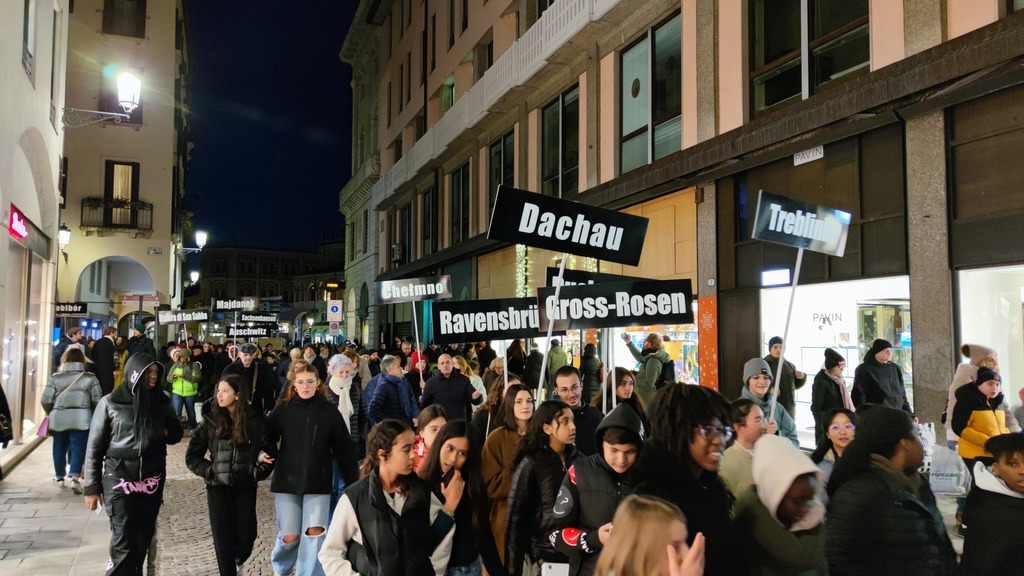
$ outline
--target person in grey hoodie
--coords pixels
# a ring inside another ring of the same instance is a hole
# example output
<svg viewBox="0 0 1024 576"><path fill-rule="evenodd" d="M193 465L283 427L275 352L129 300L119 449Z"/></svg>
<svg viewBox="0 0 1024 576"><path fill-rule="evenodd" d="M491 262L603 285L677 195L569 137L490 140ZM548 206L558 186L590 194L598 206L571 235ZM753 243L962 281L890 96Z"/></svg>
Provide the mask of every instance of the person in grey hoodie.
<svg viewBox="0 0 1024 576"><path fill-rule="evenodd" d="M756 403L764 412L767 423L767 435L780 435L790 440L795 446L799 447L796 425L792 417L781 405L775 410L775 418L771 418L772 403L773 397L771 390L773 375L769 365L761 358L753 358L744 363L744 386L740 397L749 399Z"/></svg>
<svg viewBox="0 0 1024 576"><path fill-rule="evenodd" d="M42 394L41 403L49 418L48 430L53 439L52 450L55 474L53 482L63 488L65 472L70 474L72 492L77 495L82 494L81 475L86 453L86 448L93 412L103 395L100 382L94 374L85 371L85 353L79 345L71 345L62 355L60 369L52 375ZM70 451L70 469L67 469L67 458Z"/></svg>

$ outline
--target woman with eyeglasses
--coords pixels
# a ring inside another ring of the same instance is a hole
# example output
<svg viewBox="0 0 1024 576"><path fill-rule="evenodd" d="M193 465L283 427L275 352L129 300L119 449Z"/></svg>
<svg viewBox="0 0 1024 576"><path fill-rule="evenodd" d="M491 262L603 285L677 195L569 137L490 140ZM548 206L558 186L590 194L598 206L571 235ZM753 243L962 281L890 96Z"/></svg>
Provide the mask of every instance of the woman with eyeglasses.
<svg viewBox="0 0 1024 576"><path fill-rule="evenodd" d="M685 516L689 533L687 543L692 545L695 534L702 533L706 539L705 572L708 576L749 574L747 555L738 552L746 547L730 516L730 497L718 473L723 453L732 435L730 424L730 405L722 395L707 387L675 384L666 386L658 392L651 410L652 432L631 472L631 478L634 483L633 493L658 497L675 504Z"/></svg>
<svg viewBox="0 0 1024 576"><path fill-rule="evenodd" d="M747 361L744 365L743 376L744 386L741 392L741 397L751 400L761 408L767 420L767 426L771 428L777 426L776 430L770 434L783 436L791 441L795 446L799 447L799 443L795 421L788 411L783 408L775 408L775 419L771 418L771 412L774 397L772 393L773 374L767 362L761 358L754 358Z"/></svg>
<svg viewBox="0 0 1024 576"><path fill-rule="evenodd" d="M815 424L815 438L820 439L826 432L827 427L824 423L824 416L830 411L842 409L852 412L854 408L843 374L846 366L846 361L839 353L829 347L824 353L824 361L822 369L815 375L812 386L812 396L811 409Z"/></svg>
<svg viewBox="0 0 1024 576"><path fill-rule="evenodd" d="M811 457L821 471L823 483L827 483L837 462L841 459L847 448L854 439L858 418L852 410L841 408L830 410L825 414L823 423L825 428L824 434L819 438L817 447Z"/></svg>
<svg viewBox="0 0 1024 576"><path fill-rule="evenodd" d="M270 491L274 493L278 532L276 544L271 553L271 563L275 574L293 573L297 576L322 575L323 571L317 556L323 542L331 512L331 495L333 487L332 461L336 461L346 486L358 481L358 468L353 445L344 416L326 397L325 387L315 366L304 360L296 360L291 365L289 377L290 386L268 418L266 425L266 445L259 461L267 464L276 464Z"/></svg>

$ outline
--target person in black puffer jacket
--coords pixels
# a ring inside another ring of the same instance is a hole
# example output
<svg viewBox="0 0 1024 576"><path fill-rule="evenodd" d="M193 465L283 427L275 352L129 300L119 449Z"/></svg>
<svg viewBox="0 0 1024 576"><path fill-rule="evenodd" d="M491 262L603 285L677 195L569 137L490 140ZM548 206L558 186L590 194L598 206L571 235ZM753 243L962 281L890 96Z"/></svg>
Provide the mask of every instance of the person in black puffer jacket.
<svg viewBox="0 0 1024 576"><path fill-rule="evenodd" d="M544 401L536 410L528 431L521 441L513 468L515 470L508 499L509 505L505 549L505 567L510 576L523 574L524 561L535 564L541 561L552 563L568 563L568 558L556 549L547 537L550 532L559 487L567 469L573 464L576 454L574 445L575 435L572 412L566 404L557 400Z"/></svg>
<svg viewBox="0 0 1024 576"><path fill-rule="evenodd" d="M579 460L570 467L562 482L553 511L552 531L547 538L554 543L556 549L570 558L570 576L594 576L599 554L611 531L611 522L619 503L630 491L628 472L635 462L643 443L644 428L637 413L628 405L620 404L603 419L596 431L598 453ZM586 494L585 506L581 499Z"/></svg>
<svg viewBox="0 0 1024 576"><path fill-rule="evenodd" d="M542 364L544 360L544 356L539 350L537 342L531 343L531 350L526 358L524 366L524 370L522 374L523 382L526 386L532 389L536 389L539 384Z"/></svg>
<svg viewBox="0 0 1024 576"><path fill-rule="evenodd" d="M588 404L601 393L601 385L604 379L604 366L601 360L597 355L596 350L596 346L589 342L584 348L580 361L579 371L580 371L583 388L583 402Z"/></svg>
<svg viewBox="0 0 1024 576"><path fill-rule="evenodd" d="M325 386L319 378L316 368L303 360L292 362L290 387L268 418L266 444L259 461L276 466L270 489L274 493L279 533L270 558L275 574L288 574L294 569L298 576L317 574L320 570L317 558L329 520L332 485L332 461L336 461L347 486L359 479L353 446L343 415L325 397Z"/></svg>
<svg viewBox="0 0 1024 576"><path fill-rule="evenodd" d="M910 414L898 409L877 405L858 409L859 423L855 438L836 465L828 485L830 501L825 550L831 576L874 576L880 574L899 574L907 576L949 576L956 573L955 554L927 480L917 472L923 461L924 450Z"/></svg>
<svg viewBox="0 0 1024 576"><path fill-rule="evenodd" d="M650 415L652 429L638 461L631 470L633 493L661 498L676 505L686 518L688 544L692 545L696 534L703 533L706 542L704 575L709 576L740 576L749 574L748 557L739 551L752 549L734 525L730 515L731 499L718 473L722 454L732 435L729 418L731 406L719 393L706 387L673 383L658 391Z"/></svg>
<svg viewBox="0 0 1024 576"><path fill-rule="evenodd" d="M892 361L893 355L891 343L883 339L876 339L865 355L863 363L856 367L851 394L852 403L857 408L866 403L883 405L913 413L907 398L902 369Z"/></svg>
<svg viewBox="0 0 1024 576"><path fill-rule="evenodd" d="M194 473L205 480L211 528L220 576L235 576L251 554L257 534L256 495L257 481L269 475L269 466L256 464L266 431L263 416L256 412L248 402L248 387L238 375L228 375L217 384L214 399L203 406L203 424L193 433L186 454L186 466Z"/></svg>
<svg viewBox="0 0 1024 576"><path fill-rule="evenodd" d="M181 441L183 429L172 411L170 401L159 385L163 378L162 368L152 355L140 353L130 357L125 364L125 382L110 394L102 398L93 413L83 474L86 507L94 511L101 503L105 504L110 522L111 535L107 576L142 574L143 563L155 532L166 476L166 446Z"/></svg>

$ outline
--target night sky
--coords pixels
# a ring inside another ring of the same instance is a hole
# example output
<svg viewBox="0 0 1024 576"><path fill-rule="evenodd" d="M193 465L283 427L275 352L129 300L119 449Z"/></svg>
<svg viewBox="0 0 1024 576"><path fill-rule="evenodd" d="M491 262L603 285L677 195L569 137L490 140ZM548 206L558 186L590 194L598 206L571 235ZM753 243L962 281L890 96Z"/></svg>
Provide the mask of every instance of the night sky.
<svg viewBox="0 0 1024 576"><path fill-rule="evenodd" d="M342 236L344 221L338 209L338 193L350 177L351 107L351 67L337 58L357 5L357 0L303 0L299 3L231 0L188 0L184 8L190 57L193 150L186 183L188 209L192 210L195 229L208 231L211 244L313 251L325 235Z"/></svg>

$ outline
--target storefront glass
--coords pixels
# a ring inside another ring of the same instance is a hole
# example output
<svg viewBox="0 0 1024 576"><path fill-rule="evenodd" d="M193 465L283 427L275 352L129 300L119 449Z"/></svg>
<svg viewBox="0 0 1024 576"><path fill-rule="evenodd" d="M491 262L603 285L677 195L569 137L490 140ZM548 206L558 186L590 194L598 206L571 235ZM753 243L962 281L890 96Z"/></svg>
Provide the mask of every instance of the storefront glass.
<svg viewBox="0 0 1024 576"><path fill-rule="evenodd" d="M875 339L884 338L894 345L893 361L902 368L908 399L913 406L911 331L908 276L890 278L817 284L797 287L785 355L797 368L807 374L806 384L796 392L796 419L801 445L812 448L815 444L813 434L814 422L810 407L814 375L823 367L825 348L833 348L847 360L845 376L848 389L852 389L854 371ZM761 325L763 356L768 354L768 339L783 335L790 296L790 287L765 289L761 291ZM723 353L722 362L744 363L748 358L729 358Z"/></svg>
<svg viewBox="0 0 1024 576"><path fill-rule="evenodd" d="M41 332L42 298L45 263L43 259L18 242L10 241L9 246L9 271L12 282L8 286L2 351L3 385L15 425L15 433L22 437L35 431L43 416L43 411L39 400L48 378L50 342L49 335Z"/></svg>
<svg viewBox="0 0 1024 576"><path fill-rule="evenodd" d="M1014 405L1019 404L1018 394L1024 387L1020 380L1024 375L1024 291L1024 266L1003 267L960 271L958 275L960 335L958 343L973 343L988 346L997 351L999 358L999 370L1003 379L1003 392L1009 404Z"/></svg>

